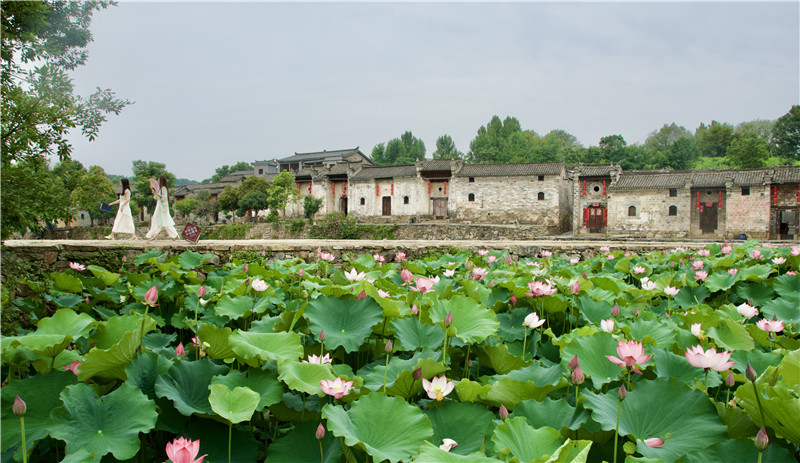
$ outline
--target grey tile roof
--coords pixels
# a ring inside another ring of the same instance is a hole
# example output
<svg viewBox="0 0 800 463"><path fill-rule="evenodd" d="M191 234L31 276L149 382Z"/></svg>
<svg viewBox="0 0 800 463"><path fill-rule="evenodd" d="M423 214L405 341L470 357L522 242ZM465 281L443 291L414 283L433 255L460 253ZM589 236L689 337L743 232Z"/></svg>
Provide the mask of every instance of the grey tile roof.
<svg viewBox="0 0 800 463"><path fill-rule="evenodd" d="M772 182L775 183L800 183L800 166L780 166L773 168L774 172L773 171Z"/></svg>
<svg viewBox="0 0 800 463"><path fill-rule="evenodd" d="M425 172L428 171L450 171L452 164L451 160L447 159L441 159L437 160L427 160L421 161L421 171Z"/></svg>
<svg viewBox="0 0 800 463"><path fill-rule="evenodd" d="M616 183L612 183L609 189L614 190L645 189L659 189L682 188L685 186L686 180L691 175L686 173L662 173L656 174L634 173L627 173L623 172Z"/></svg>
<svg viewBox="0 0 800 463"><path fill-rule="evenodd" d="M541 175L560 175L565 167L563 163L559 163L517 164L465 164L456 176L461 177L478 177L501 176L518 176Z"/></svg>
<svg viewBox="0 0 800 463"><path fill-rule="evenodd" d="M296 153L292 156L291 156L277 160L281 163L296 162L309 162L320 161L328 159L333 160L340 160L348 156L355 154L359 154L360 150L357 146L356 148L350 149L328 151L303 153Z"/></svg>
<svg viewBox="0 0 800 463"><path fill-rule="evenodd" d="M416 173L417 173L415 165L402 165L399 166L366 167L350 178L357 179L395 178L406 177L416 177Z"/></svg>
<svg viewBox="0 0 800 463"><path fill-rule="evenodd" d="M611 172L616 171L617 167L608 164L604 164L600 165L598 164L596 165L584 165L574 166L574 170L578 172L580 176L590 177L605 176L610 176Z"/></svg>
<svg viewBox="0 0 800 463"><path fill-rule="evenodd" d="M776 168L731 170L677 171L666 173L655 173L644 171L635 172L624 171L617 182L609 188L613 190L636 189L656 189L685 188L686 180L690 178L692 187L703 188L724 188L727 180L731 178L733 186L755 186L765 184L767 177L772 176L772 183L800 183L800 167L780 167Z"/></svg>

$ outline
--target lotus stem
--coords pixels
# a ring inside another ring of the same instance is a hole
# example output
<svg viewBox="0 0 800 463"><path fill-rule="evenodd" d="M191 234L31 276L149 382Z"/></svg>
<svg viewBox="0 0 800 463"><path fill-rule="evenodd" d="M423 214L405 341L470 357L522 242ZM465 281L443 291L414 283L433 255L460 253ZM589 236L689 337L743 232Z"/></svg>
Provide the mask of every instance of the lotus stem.
<svg viewBox="0 0 800 463"><path fill-rule="evenodd" d="M707 368L705 368L705 385L706 393L708 393L708 377L709 369Z"/></svg>
<svg viewBox="0 0 800 463"><path fill-rule="evenodd" d="M145 307L145 311L142 320L141 330L140 345L140 351L142 352L144 351L143 340L145 332L145 323L148 313L149 308L146 304Z"/></svg>
<svg viewBox="0 0 800 463"><path fill-rule="evenodd" d="M621 408L622 400L619 400L618 412L617 417L615 432L614 449L614 455L613 462L616 463L617 461L618 438L619 434L619 425L621 413Z"/></svg>
<svg viewBox="0 0 800 463"><path fill-rule="evenodd" d="M762 405L760 399L760 397L755 381L752 381L753 386L754 390L754 394L758 405L762 421L762 427L766 427L766 423Z"/></svg>
<svg viewBox="0 0 800 463"><path fill-rule="evenodd" d="M320 452L320 459L321 463L324 463L324 457L323 448L321 440L318 440L319 444Z"/></svg>
<svg viewBox="0 0 800 463"><path fill-rule="evenodd" d="M464 374L461 375L463 379L465 373L467 376L468 377L469 376L469 372L468 367L471 344L468 344L468 348L467 353L465 359L464 368Z"/></svg>
<svg viewBox="0 0 800 463"><path fill-rule="evenodd" d="M762 453L764 453L760 450L759 450L757 463L762 463Z"/></svg>
<svg viewBox="0 0 800 463"><path fill-rule="evenodd" d="M528 330L527 326L525 329L525 333L524 337L523 342L522 354L523 362L525 361L526 353L526 343L528 331Z"/></svg>
<svg viewBox="0 0 800 463"><path fill-rule="evenodd" d="M385 394L386 392L386 385L388 368L389 358L390 356L388 352L386 355L385 369L384 371L383 390Z"/></svg>
<svg viewBox="0 0 800 463"><path fill-rule="evenodd" d="M448 336L446 332L445 335L443 347L443 362L446 366L447 362L447 352L448 340Z"/></svg>
<svg viewBox="0 0 800 463"><path fill-rule="evenodd" d="M24 416L20 416L21 438L23 463L27 463L27 451L26 440L24 420Z"/></svg>
<svg viewBox="0 0 800 463"><path fill-rule="evenodd" d="M228 463L231 463L231 452L232 432L232 422L229 421L228 445Z"/></svg>

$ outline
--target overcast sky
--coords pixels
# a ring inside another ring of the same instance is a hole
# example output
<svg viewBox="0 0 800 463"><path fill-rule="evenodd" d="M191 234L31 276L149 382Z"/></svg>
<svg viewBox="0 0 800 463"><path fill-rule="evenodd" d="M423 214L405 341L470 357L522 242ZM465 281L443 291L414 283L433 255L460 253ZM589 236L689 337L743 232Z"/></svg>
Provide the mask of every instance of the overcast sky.
<svg viewBox="0 0 800 463"><path fill-rule="evenodd" d="M409 130L424 141L430 158L439 135L449 134L464 153L479 127L488 123L493 115L517 117L523 127L542 135L559 128L575 135L584 146L596 146L603 135L620 134L630 143L641 143L660 126L674 122L693 131L700 123L715 120L736 124L755 119L776 119L800 102L800 2L767 3L425 3L146 3L119 1L118 6L95 13L91 28L94 37L87 64L73 73L78 92L86 95L98 87L113 89L119 97L136 101L118 116L111 116L94 143L73 136L74 157L86 166L100 165L110 174L131 175L132 160L161 161L179 178L202 180L223 164L288 157L294 153L359 147L368 156L376 143L386 142Z"/></svg>

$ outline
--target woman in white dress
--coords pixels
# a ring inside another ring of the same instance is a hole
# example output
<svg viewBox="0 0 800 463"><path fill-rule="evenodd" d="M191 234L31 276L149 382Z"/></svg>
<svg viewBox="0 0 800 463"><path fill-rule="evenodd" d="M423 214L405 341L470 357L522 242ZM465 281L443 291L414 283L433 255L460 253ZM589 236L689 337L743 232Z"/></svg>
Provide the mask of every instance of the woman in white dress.
<svg viewBox="0 0 800 463"><path fill-rule="evenodd" d="M119 196L119 199L109 204L110 205L119 204L119 206L114 222L111 234L105 237L107 239L114 239L114 234L124 234L131 235L133 239L137 239L135 233L135 228L130 206L131 193L128 179L121 179L122 192Z"/></svg>
<svg viewBox="0 0 800 463"><path fill-rule="evenodd" d="M174 240L178 239L178 234L174 227L174 222L169 211L169 194L166 177L162 175L158 179L159 190L157 190L151 185L151 189L157 202L152 216L150 229L145 237L152 242L162 229L165 229L169 237Z"/></svg>

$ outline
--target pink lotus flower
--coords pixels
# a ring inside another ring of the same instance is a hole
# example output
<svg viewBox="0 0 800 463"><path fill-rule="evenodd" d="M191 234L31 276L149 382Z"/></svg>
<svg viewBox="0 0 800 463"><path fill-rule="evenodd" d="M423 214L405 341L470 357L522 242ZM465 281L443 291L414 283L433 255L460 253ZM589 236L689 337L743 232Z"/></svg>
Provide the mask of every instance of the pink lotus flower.
<svg viewBox="0 0 800 463"><path fill-rule="evenodd" d="M395 254L395 260L398 262L400 262L406 259L406 253L405 253L401 251Z"/></svg>
<svg viewBox="0 0 800 463"><path fill-rule="evenodd" d="M570 289L573 294L578 294L580 291L580 280L575 280L571 286L571 288Z"/></svg>
<svg viewBox="0 0 800 463"><path fill-rule="evenodd" d="M479 281L483 279L488 273L488 269L477 267L472 269L472 278Z"/></svg>
<svg viewBox="0 0 800 463"><path fill-rule="evenodd" d="M648 280L642 279L642 289L649 291L651 291L656 288L656 283L652 281Z"/></svg>
<svg viewBox="0 0 800 463"><path fill-rule="evenodd" d="M412 281L414 278L412 272L411 273L408 269L405 269L401 270L400 275L402 280L407 283Z"/></svg>
<svg viewBox="0 0 800 463"><path fill-rule="evenodd" d="M445 327L449 327L452 325L453 321L453 316L452 311L449 311L445 317L443 321L443 323Z"/></svg>
<svg viewBox="0 0 800 463"><path fill-rule="evenodd" d="M427 393L429 398L440 401L451 392L452 392L456 384L452 380L448 382L446 377L443 375L440 377L433 376L435 377L430 381L422 377L422 382L423 388Z"/></svg>
<svg viewBox="0 0 800 463"><path fill-rule="evenodd" d="M606 253L610 252L610 247L606 246L601 246L599 249L600 252L602 253Z"/></svg>
<svg viewBox="0 0 800 463"><path fill-rule="evenodd" d="M186 354L185 349L182 343L179 343L177 347L175 348L175 352L176 356L180 357L184 357Z"/></svg>
<svg viewBox="0 0 800 463"><path fill-rule="evenodd" d="M477 251L479 255L483 256L487 256L489 253L489 251L484 249L482 249Z"/></svg>
<svg viewBox="0 0 800 463"><path fill-rule="evenodd" d="M569 263L574 265L580 262L580 258L578 257L573 257L569 259Z"/></svg>
<svg viewBox="0 0 800 463"><path fill-rule="evenodd" d="M377 291L380 297L383 298L387 298L391 296L391 295L389 292L378 289Z"/></svg>
<svg viewBox="0 0 800 463"><path fill-rule="evenodd" d="M708 273L705 271L700 270L698 271L697 271L694 277L696 280L701 281L705 281L708 277Z"/></svg>
<svg viewBox="0 0 800 463"><path fill-rule="evenodd" d="M13 403L12 408L12 412L17 416L24 416L27 410L26 403L17 395Z"/></svg>
<svg viewBox="0 0 800 463"><path fill-rule="evenodd" d="M789 275L796 275L796 272L789 270L791 271L788 271L784 274Z"/></svg>
<svg viewBox="0 0 800 463"><path fill-rule="evenodd" d="M439 446L440 449L449 452L450 450L458 445L457 442L452 439L447 438L443 438L445 439L442 439L442 445Z"/></svg>
<svg viewBox="0 0 800 463"><path fill-rule="evenodd" d="M322 364L332 363L332 359L331 359L329 354L325 354L324 356L318 356L312 354L308 356L308 360L303 360L300 362L304 363L317 364L323 365Z"/></svg>
<svg viewBox="0 0 800 463"><path fill-rule="evenodd" d="M411 307L410 311L412 315L416 315L420 312L419 311L418 307L415 304Z"/></svg>
<svg viewBox="0 0 800 463"><path fill-rule="evenodd" d="M70 371L77 376L78 376L78 366L84 362L80 361L74 361L69 363L69 365L65 365L64 368L65 371Z"/></svg>
<svg viewBox="0 0 800 463"><path fill-rule="evenodd" d="M685 356L690 365L701 368L708 369L712 369L718 371L725 371L730 369L736 363L729 361L732 352L726 351L717 353L715 349L711 348L706 351L699 345L695 345L685 352Z"/></svg>
<svg viewBox="0 0 800 463"><path fill-rule="evenodd" d="M320 423L315 433L315 437L319 440L320 440L324 439L326 432L325 428L323 427L322 423Z"/></svg>
<svg viewBox="0 0 800 463"><path fill-rule="evenodd" d="M333 396L335 399L339 399L350 392L353 386L353 381L343 381L340 376L333 380L326 380L324 379L320 380L321 388L323 393Z"/></svg>
<svg viewBox="0 0 800 463"><path fill-rule="evenodd" d="M620 310L618 304L616 304L612 307L611 311L611 315L615 318L619 316L620 314Z"/></svg>
<svg viewBox="0 0 800 463"><path fill-rule="evenodd" d="M748 319L758 315L759 312L757 308L750 305L745 302L737 307L737 312L744 317Z"/></svg>
<svg viewBox="0 0 800 463"><path fill-rule="evenodd" d="M653 448L657 448L663 445L664 443L663 439L653 437L655 438L650 438L643 441L647 446Z"/></svg>
<svg viewBox="0 0 800 463"><path fill-rule="evenodd" d="M347 279L352 282L359 281L363 280L366 276L364 272L357 272L355 268L352 268L350 272L345 272L344 274ZM407 270L402 270L405 271Z"/></svg>
<svg viewBox="0 0 800 463"><path fill-rule="evenodd" d="M695 337L702 338L702 336L701 323L693 323L690 330L691 332Z"/></svg>
<svg viewBox="0 0 800 463"><path fill-rule="evenodd" d="M557 290L557 288L553 287L548 283L538 281L528 282L530 293L526 293L527 296L534 297L539 297L546 296L554 294Z"/></svg>
<svg viewBox="0 0 800 463"><path fill-rule="evenodd" d="M790 250L791 256L796 256L800 255L800 246L796 245L792 246L791 247L791 252Z"/></svg>
<svg viewBox="0 0 800 463"><path fill-rule="evenodd" d="M541 264L537 263L539 262L534 262L528 261L527 263L526 261L526 266L532 266L537 268L541 268Z"/></svg>
<svg viewBox="0 0 800 463"><path fill-rule="evenodd" d="M545 319L539 319L538 314L534 312L525 317L523 322L523 326L527 328L535 329L545 323Z"/></svg>
<svg viewBox="0 0 800 463"><path fill-rule="evenodd" d="M736 276L737 272L738 274L738 269L736 268L730 268L729 270L728 268L728 273L733 276Z"/></svg>
<svg viewBox="0 0 800 463"><path fill-rule="evenodd" d="M582 384L585 380L585 376L580 366L577 366L575 370L572 372L571 379L573 384L578 385Z"/></svg>
<svg viewBox="0 0 800 463"><path fill-rule="evenodd" d="M188 440L182 437L174 439L173 442L166 445L166 454L170 462L175 463L201 463L207 454L202 456L198 459L195 458L199 452L199 439L194 441Z"/></svg>
<svg viewBox="0 0 800 463"><path fill-rule="evenodd" d="M694 270L699 270L703 269L704 263L705 262L701 260L697 260L692 263L692 267L690 267Z"/></svg>
<svg viewBox="0 0 800 463"><path fill-rule="evenodd" d="M710 250L706 249L701 249L697 251L698 256L705 257L709 257L710 255Z"/></svg>
<svg viewBox="0 0 800 463"><path fill-rule="evenodd" d="M626 342L620 340L616 349L619 357L606 355L606 358L613 363L625 368L632 368L638 374L642 374L637 366L647 362L651 355L645 355L643 347L641 343L634 340Z"/></svg>
<svg viewBox="0 0 800 463"><path fill-rule="evenodd" d="M143 304L153 307L158 306L158 290L156 285L152 286L145 294Z"/></svg>
<svg viewBox="0 0 800 463"><path fill-rule="evenodd" d="M251 282L251 286L253 290L259 292L267 290L269 286L265 281L258 278L256 278Z"/></svg>
<svg viewBox="0 0 800 463"><path fill-rule="evenodd" d="M634 266L632 270L634 274L642 274L646 272L646 268L641 266Z"/></svg>
<svg viewBox="0 0 800 463"><path fill-rule="evenodd" d="M727 255L731 253L732 251L732 247L729 245L724 245L721 249L721 253L725 255Z"/></svg>
<svg viewBox="0 0 800 463"><path fill-rule="evenodd" d="M487 257L487 262L490 263L490 264L495 262L496 260L497 262L497 257L492 255Z"/></svg>
<svg viewBox="0 0 800 463"><path fill-rule="evenodd" d="M87 268L83 265L76 262L69 262L69 265L71 269L78 271L82 271L86 269Z"/></svg>
<svg viewBox="0 0 800 463"><path fill-rule="evenodd" d="M455 270L453 269L446 269L445 271L444 269L443 275L446 277L453 277L455 273Z"/></svg>
<svg viewBox="0 0 800 463"><path fill-rule="evenodd" d="M332 254L326 252L322 252L320 247L318 247L317 252L318 252L317 257L322 260L325 261L330 262L334 260L335 260L335 256Z"/></svg>
<svg viewBox="0 0 800 463"><path fill-rule="evenodd" d="M207 289L205 285L202 285L197 291L197 295L200 299L201 298L205 297L207 293Z"/></svg>
<svg viewBox="0 0 800 463"><path fill-rule="evenodd" d="M611 333L614 331L615 322L611 319L607 319L609 320L601 320L601 329L606 332Z"/></svg>
<svg viewBox="0 0 800 463"><path fill-rule="evenodd" d="M780 332L784 329L784 325L782 321L776 320L775 321L761 318L763 319L756 322L756 326L760 329L766 332L771 333L775 333Z"/></svg>
<svg viewBox="0 0 800 463"><path fill-rule="evenodd" d="M543 258L548 258L552 257L552 253L553 252L544 250L540 252L540 256Z"/></svg>
<svg viewBox="0 0 800 463"><path fill-rule="evenodd" d="M416 287L411 287L411 291L417 291L422 293L429 292L435 292L431 289L435 282L435 281L431 279L422 277L418 277L416 280Z"/></svg>
<svg viewBox="0 0 800 463"><path fill-rule="evenodd" d="M786 262L786 258L781 256L780 256L772 258L772 261L774 264L779 265L783 264Z"/></svg>
<svg viewBox="0 0 800 463"><path fill-rule="evenodd" d="M509 414L509 413L506 407L502 404L501 403L498 414L500 419L502 420L506 420L508 418Z"/></svg>
<svg viewBox="0 0 800 463"><path fill-rule="evenodd" d="M376 253L376 254L373 255L373 259L377 262L381 262L381 263L386 261L386 259L382 256Z"/></svg>
<svg viewBox="0 0 800 463"><path fill-rule="evenodd" d="M305 269L303 268L301 268L298 273L298 274L300 277L304 277L305 273Z"/></svg>
<svg viewBox="0 0 800 463"><path fill-rule="evenodd" d="M665 294L669 296L673 296L677 295L680 291L680 289L675 287L667 286L665 286L664 291Z"/></svg>
<svg viewBox="0 0 800 463"><path fill-rule="evenodd" d="M610 261L615 259L615 256L612 254L608 254L606 257L606 259Z"/></svg>
<svg viewBox="0 0 800 463"><path fill-rule="evenodd" d="M579 365L579 360L577 355L574 355L572 359L568 362L568 366L570 370L570 371L574 371Z"/></svg>
<svg viewBox="0 0 800 463"><path fill-rule="evenodd" d="M761 258L763 256L762 255L761 251L757 249L752 249L749 255L752 259L757 260Z"/></svg>

